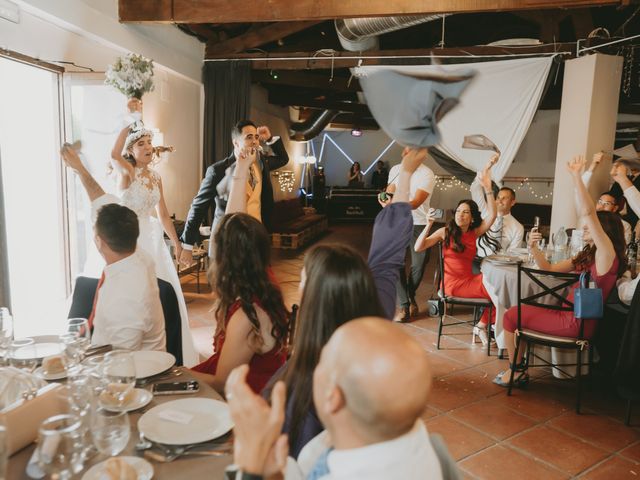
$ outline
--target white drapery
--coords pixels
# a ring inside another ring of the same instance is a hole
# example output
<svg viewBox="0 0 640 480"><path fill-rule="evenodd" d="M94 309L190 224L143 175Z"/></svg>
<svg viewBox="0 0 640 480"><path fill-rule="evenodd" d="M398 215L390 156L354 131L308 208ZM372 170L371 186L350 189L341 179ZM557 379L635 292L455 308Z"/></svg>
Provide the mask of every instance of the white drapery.
<svg viewBox="0 0 640 480"><path fill-rule="evenodd" d="M413 74L443 73L452 74L473 69L478 73L460 97L460 104L438 124L442 137L438 147L448 155L462 165L474 171L480 171L494 152L465 149L461 148L464 136L472 134L484 134L496 144L501 152L501 159L492 169L493 181L500 182L509 168L531 123L540 101L553 58L554 57L532 58L452 65L388 66L375 66L357 67L354 72L359 76L381 69L392 69L398 72Z"/></svg>

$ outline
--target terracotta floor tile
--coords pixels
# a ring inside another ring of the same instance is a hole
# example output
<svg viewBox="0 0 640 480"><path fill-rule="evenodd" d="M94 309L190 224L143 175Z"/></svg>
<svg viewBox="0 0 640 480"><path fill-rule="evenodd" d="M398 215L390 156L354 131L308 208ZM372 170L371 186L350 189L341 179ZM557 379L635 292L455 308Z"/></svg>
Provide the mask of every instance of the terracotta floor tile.
<svg viewBox="0 0 640 480"><path fill-rule="evenodd" d="M534 426L536 423L531 419L515 412L495 402L494 397L458 409L450 413L452 417L485 433L499 440L505 439Z"/></svg>
<svg viewBox="0 0 640 480"><path fill-rule="evenodd" d="M636 444L631 445L618 453L621 455L632 461L640 462L640 442L634 443Z"/></svg>
<svg viewBox="0 0 640 480"><path fill-rule="evenodd" d="M517 452L511 449L500 446L497 446L487 449L459 463L460 467L468 473L479 479L502 480L512 480L516 479L521 480L549 480L569 478L567 475L527 456Z"/></svg>
<svg viewBox="0 0 640 480"><path fill-rule="evenodd" d="M466 371L463 371L443 377L437 378L433 384L433 389L428 400L429 404L441 410L446 411L452 410L499 393L500 387L479 379Z"/></svg>
<svg viewBox="0 0 640 480"><path fill-rule="evenodd" d="M627 460L617 456L613 456L591 471L580 477L581 480L614 480L632 479L637 480L640 475L640 463Z"/></svg>
<svg viewBox="0 0 640 480"><path fill-rule="evenodd" d="M437 353L429 352L428 357L433 377L435 378L447 375L470 368L468 366L455 360L448 358Z"/></svg>
<svg viewBox="0 0 640 480"><path fill-rule="evenodd" d="M530 387L528 390L522 390L514 389L511 396L507 396L506 389L503 389L501 394L492 397L494 401L499 404L514 410L539 422L547 420L560 415L568 411L572 407L552 398L547 397L544 393L536 392Z"/></svg>
<svg viewBox="0 0 640 480"><path fill-rule="evenodd" d="M509 445L525 452L535 458L540 459L572 475L576 475L603 460L609 455L606 451L595 447L581 440L555 429L543 426L539 426L508 440Z"/></svg>
<svg viewBox="0 0 640 480"><path fill-rule="evenodd" d="M427 426L429 433L436 433L442 435L452 457L457 461L483 449L495 444L495 441L489 437L472 429L453 419L444 416L440 416L428 421Z"/></svg>
<svg viewBox="0 0 640 480"><path fill-rule="evenodd" d="M640 440L640 433L634 429L626 426L623 423L604 416L584 414L578 415L573 412L569 412L561 416L552 420L549 425L584 439L597 446L611 452L619 450L639 440Z"/></svg>

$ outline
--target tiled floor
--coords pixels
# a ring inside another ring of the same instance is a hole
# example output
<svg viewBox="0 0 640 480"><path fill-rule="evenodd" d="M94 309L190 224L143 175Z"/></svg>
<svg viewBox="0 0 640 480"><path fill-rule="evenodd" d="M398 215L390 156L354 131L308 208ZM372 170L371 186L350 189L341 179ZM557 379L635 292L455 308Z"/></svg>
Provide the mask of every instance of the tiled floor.
<svg viewBox="0 0 640 480"><path fill-rule="evenodd" d="M568 478L607 479L640 478L640 405L636 406L631 428L623 424L624 403L599 391L585 391L583 415L576 415L574 410L575 388L574 383L552 379L539 374L526 390L517 390L508 398L504 389L491 383L492 378L507 367L507 361L497 359L494 348L491 358L479 345L471 346L471 332L458 327L454 333L443 338L440 351L436 349L437 320L423 315L410 324L397 324L422 344L430 359L434 378L434 385L424 416L430 432L442 435L465 477L472 479L557 479ZM190 320L198 348L205 356L210 352L213 327L210 293L195 294L195 280L185 277L183 284L190 314ZM273 267L288 304L299 303L298 284L304 251L274 251ZM370 226L362 225L336 225L320 242L348 242L365 256L369 246ZM418 298L425 300L431 293L435 259L431 259Z"/></svg>

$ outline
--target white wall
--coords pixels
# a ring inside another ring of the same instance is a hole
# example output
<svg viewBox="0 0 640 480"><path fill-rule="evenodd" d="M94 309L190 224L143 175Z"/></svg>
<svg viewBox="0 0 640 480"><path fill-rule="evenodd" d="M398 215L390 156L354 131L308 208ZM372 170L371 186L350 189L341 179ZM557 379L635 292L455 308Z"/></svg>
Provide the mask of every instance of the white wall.
<svg viewBox="0 0 640 480"><path fill-rule="evenodd" d="M30 0L17 2L21 9L19 25L0 18L0 47L50 62L57 60L69 61L102 72L119 56L129 51L139 53L153 59L156 66L155 90L144 97L144 121L164 132L165 143L176 147L176 152L170 155L169 160L158 167L163 179L165 198L170 213L176 213L178 218L184 218L201 180L202 150L202 120L203 94L201 76L204 48L198 40L183 33L174 26L166 25L145 26L120 24L117 19L117 0ZM87 71L67 65L68 71Z"/></svg>

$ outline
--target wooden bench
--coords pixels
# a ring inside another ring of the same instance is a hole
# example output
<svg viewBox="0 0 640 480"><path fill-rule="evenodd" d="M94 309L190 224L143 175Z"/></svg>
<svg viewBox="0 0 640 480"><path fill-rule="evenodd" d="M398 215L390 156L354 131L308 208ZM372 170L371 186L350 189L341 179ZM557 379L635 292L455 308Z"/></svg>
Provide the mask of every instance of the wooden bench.
<svg viewBox="0 0 640 480"><path fill-rule="evenodd" d="M273 213L272 224L271 242L273 247L284 249L295 249L303 247L319 236L328 229L328 221L327 216L313 213L313 209L307 209L306 215L299 198L276 202Z"/></svg>

